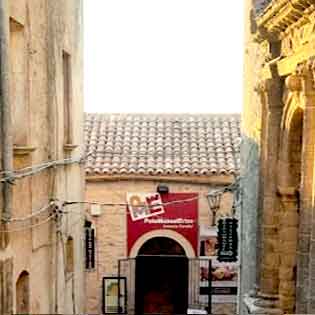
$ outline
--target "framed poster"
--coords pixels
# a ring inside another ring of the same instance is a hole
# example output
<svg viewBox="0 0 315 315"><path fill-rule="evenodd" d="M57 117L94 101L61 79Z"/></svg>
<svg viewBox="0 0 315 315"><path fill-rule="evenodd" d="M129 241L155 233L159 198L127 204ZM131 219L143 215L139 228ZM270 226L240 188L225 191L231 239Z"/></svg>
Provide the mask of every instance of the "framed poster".
<svg viewBox="0 0 315 315"><path fill-rule="evenodd" d="M124 277L103 277L103 314L127 314L127 301L126 299L127 295L126 278Z"/></svg>

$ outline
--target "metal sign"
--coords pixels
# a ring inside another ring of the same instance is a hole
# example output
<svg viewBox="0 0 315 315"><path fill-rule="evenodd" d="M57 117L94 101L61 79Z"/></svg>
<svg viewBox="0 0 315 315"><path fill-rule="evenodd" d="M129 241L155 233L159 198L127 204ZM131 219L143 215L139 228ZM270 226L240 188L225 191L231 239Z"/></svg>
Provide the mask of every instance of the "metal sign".
<svg viewBox="0 0 315 315"><path fill-rule="evenodd" d="M85 231L85 235L86 235L85 239L85 243L86 261L86 269L94 269L95 267L95 230L92 228L86 228Z"/></svg>
<svg viewBox="0 0 315 315"><path fill-rule="evenodd" d="M236 262L238 254L238 235L237 231L238 225L238 220L234 218L226 218L218 220L218 262Z"/></svg>
<svg viewBox="0 0 315 315"><path fill-rule="evenodd" d="M158 193L127 193L127 202L132 221L135 221L162 214L165 212L160 194Z"/></svg>

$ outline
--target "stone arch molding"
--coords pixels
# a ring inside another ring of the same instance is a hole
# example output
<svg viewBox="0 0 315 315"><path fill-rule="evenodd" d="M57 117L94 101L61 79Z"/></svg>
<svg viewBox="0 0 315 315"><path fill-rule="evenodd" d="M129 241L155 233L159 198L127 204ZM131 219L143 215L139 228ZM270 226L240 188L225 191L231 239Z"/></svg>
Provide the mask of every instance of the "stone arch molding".
<svg viewBox="0 0 315 315"><path fill-rule="evenodd" d="M285 100L284 98L284 107L282 119L281 124L281 129L284 131L289 129L292 121L292 119L297 110L302 109L304 108L303 103L301 96L302 88L302 77L298 75L290 75L290 76L286 78L286 86L288 94L286 98Z"/></svg>
<svg viewBox="0 0 315 315"><path fill-rule="evenodd" d="M130 258L134 258L137 257L139 251L142 246L149 240L153 238L160 237L166 237L171 239L180 244L183 248L188 258L192 258L196 257L195 252L192 246L186 238L177 232L169 230L164 230L160 229L143 234L135 243L132 248L129 255Z"/></svg>

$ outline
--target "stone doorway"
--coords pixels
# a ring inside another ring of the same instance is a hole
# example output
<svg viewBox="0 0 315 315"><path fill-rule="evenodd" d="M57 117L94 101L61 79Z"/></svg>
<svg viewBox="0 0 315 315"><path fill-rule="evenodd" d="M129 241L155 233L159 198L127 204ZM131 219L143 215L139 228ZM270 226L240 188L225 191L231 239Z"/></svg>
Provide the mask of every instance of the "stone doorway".
<svg viewBox="0 0 315 315"><path fill-rule="evenodd" d="M136 261L136 314L155 314L159 313L170 314L186 314L188 306L188 276L189 274L188 259L183 248L175 241L166 237L156 237L147 241L140 249Z"/></svg>

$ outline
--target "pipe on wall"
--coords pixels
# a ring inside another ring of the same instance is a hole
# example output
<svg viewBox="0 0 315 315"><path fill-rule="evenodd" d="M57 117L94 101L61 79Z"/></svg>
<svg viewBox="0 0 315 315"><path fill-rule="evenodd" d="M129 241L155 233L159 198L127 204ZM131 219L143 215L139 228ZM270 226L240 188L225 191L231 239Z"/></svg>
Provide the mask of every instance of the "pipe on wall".
<svg viewBox="0 0 315 315"><path fill-rule="evenodd" d="M9 24L8 1L1 0L0 3L0 138L0 147L1 151L2 167L4 171L8 172L8 176L13 169L13 147L12 124L11 112L10 93L10 84L9 80L10 74L9 40L10 33ZM3 210L1 214L1 219L5 222L11 217L12 209L12 184L8 183L3 183L3 187L1 187L3 194Z"/></svg>

